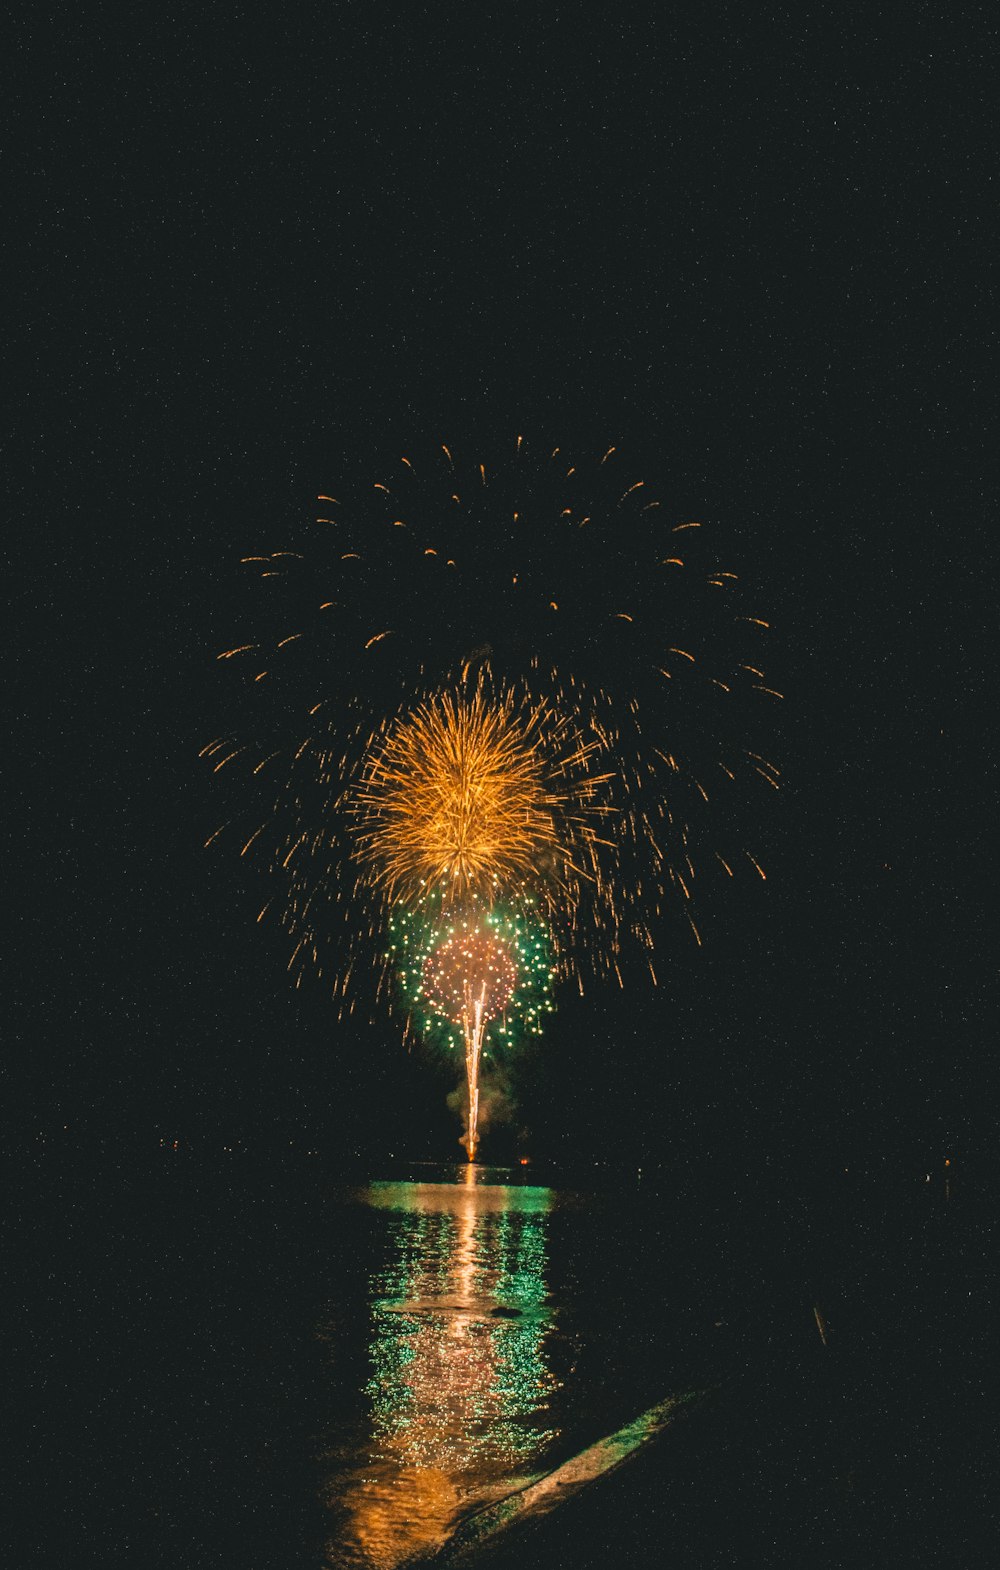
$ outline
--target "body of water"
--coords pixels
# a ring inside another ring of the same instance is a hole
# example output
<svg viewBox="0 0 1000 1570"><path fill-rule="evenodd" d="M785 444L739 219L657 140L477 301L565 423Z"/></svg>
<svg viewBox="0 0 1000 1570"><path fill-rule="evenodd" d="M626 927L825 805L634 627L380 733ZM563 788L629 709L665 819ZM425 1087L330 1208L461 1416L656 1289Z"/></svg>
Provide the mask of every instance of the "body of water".
<svg viewBox="0 0 1000 1570"><path fill-rule="evenodd" d="M711 1171L575 1173L426 1165L349 1179L304 1154L260 1161L244 1150L209 1157L179 1148L142 1161L81 1149L57 1163L26 1164L15 1177L12 1207L28 1257L19 1320L25 1351L10 1358L13 1409L29 1414L17 1435L22 1525L14 1563L130 1564L275 1570L393 1570L475 1530L515 1490L534 1501L556 1494L544 1479L585 1476L576 1458L627 1430L641 1440L650 1415L695 1392L752 1389L749 1451L741 1442L713 1477L776 1444L769 1466L782 1477L808 1443L819 1457L805 1496L810 1508L817 1489L859 1490L873 1411L889 1410L911 1365L937 1366L959 1320L949 1293L970 1250L953 1224L955 1201L922 1180L839 1177L811 1190ZM819 1406L816 1434L794 1437L812 1380L850 1378L859 1406L857 1432ZM799 1380L793 1396L769 1394L774 1378ZM26 1551L24 1520L40 1546Z"/></svg>
<svg viewBox="0 0 1000 1570"><path fill-rule="evenodd" d="M645 1237L635 1227L638 1212L648 1209L635 1182L626 1194L547 1186L517 1172L467 1165L371 1184L331 1196L342 1234L351 1235L366 1292L361 1319L345 1325L345 1298L339 1295L319 1328L337 1393L335 1418L320 1454L323 1500L331 1517L326 1564L387 1570L439 1548L471 1514L539 1477L662 1398L684 1394L691 1377L717 1378L725 1360L726 1322L704 1301L695 1309L690 1296L701 1280L672 1258L661 1224Z"/></svg>
<svg viewBox="0 0 1000 1570"><path fill-rule="evenodd" d="M548 1282L548 1222L557 1196L544 1186L511 1186L479 1168L466 1167L456 1182L384 1182L357 1191L357 1204L368 1210L381 1255L370 1272L369 1341L355 1376L362 1407L350 1425L340 1424L324 1460L324 1492L333 1520L328 1561L334 1565L374 1565L387 1570L414 1554L440 1545L464 1513L529 1480L557 1447L563 1426L565 1349L559 1349L558 1309ZM331 1358L340 1357L335 1320L329 1338Z"/></svg>

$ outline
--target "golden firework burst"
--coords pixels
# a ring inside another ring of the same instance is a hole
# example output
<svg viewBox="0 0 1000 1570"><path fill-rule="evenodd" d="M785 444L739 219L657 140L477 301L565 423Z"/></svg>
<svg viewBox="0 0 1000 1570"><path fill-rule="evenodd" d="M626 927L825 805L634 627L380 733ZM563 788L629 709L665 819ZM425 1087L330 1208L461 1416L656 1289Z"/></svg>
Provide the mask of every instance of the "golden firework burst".
<svg viewBox="0 0 1000 1570"><path fill-rule="evenodd" d="M427 697L415 709L397 716L372 742L358 784L348 804L355 823L355 853L377 888L391 899L414 899L426 888L442 889L450 899L493 898L539 882L571 897L581 880L594 877L599 847L609 842L598 832L605 812L600 793L609 776L594 773L593 762L602 745L596 737L587 738L550 704L529 701L507 686L493 691L482 674L470 691L459 687Z"/></svg>

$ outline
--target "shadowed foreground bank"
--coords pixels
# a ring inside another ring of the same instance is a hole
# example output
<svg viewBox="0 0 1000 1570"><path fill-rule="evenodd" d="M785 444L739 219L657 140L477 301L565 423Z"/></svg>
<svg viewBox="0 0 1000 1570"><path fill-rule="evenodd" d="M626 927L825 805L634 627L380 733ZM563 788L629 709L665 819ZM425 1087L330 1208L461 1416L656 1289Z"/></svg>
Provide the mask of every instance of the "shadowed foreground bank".
<svg viewBox="0 0 1000 1570"><path fill-rule="evenodd" d="M990 1338L985 1288L990 1253L988 1224L973 1206L953 1206L914 1231L880 1262L865 1260L865 1273L843 1278L834 1313L820 1308L822 1327L803 1299L798 1325L773 1323L764 1353L747 1373L680 1411L675 1423L613 1471L544 1516L517 1522L466 1560L483 1570L554 1570L664 1563L679 1567L785 1565L853 1567L968 1566L982 1563L985 1544L996 1542L997 1432L984 1388Z"/></svg>

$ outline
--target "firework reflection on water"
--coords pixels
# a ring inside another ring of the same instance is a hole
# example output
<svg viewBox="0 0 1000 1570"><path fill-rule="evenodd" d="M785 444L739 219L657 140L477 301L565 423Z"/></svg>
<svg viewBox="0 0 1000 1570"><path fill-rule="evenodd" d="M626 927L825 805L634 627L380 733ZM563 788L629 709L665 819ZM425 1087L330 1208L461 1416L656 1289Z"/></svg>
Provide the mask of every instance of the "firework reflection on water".
<svg viewBox="0 0 1000 1570"><path fill-rule="evenodd" d="M547 1305L547 1217L553 1199L549 1189L482 1184L486 1168L464 1167L459 1183L388 1183L371 1185L361 1196L368 1205L391 1213L391 1255L371 1283L370 1376L366 1389L371 1429L367 1450L347 1472L332 1475L326 1492L334 1523L326 1560L330 1567L376 1567L387 1570L441 1544L466 1512L504 1494L545 1468L545 1456L557 1436L547 1407L559 1384L545 1357L553 1316Z"/></svg>

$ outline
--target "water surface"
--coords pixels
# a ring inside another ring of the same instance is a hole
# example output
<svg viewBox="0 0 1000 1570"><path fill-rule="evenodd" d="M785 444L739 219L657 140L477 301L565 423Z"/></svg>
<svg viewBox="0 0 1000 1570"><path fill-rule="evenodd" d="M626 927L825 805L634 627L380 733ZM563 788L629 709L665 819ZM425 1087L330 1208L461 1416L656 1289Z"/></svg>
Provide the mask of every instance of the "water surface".
<svg viewBox="0 0 1000 1570"><path fill-rule="evenodd" d="M442 1542L466 1512L529 1481L543 1468L560 1435L557 1398L562 1383L551 1362L557 1314L548 1282L548 1220L557 1197L546 1187L505 1183L485 1168L466 1166L452 1182L382 1182L356 1192L356 1203L369 1210L383 1249L369 1281L370 1310L363 1413L327 1452L324 1493L333 1523L328 1558L330 1565L391 1567Z"/></svg>
<svg viewBox="0 0 1000 1570"><path fill-rule="evenodd" d="M484 1522L507 1520L514 1500L552 1499L668 1411L683 1409L674 1438L553 1516L553 1543L577 1520L576 1546L548 1562L644 1563L649 1510L660 1510L666 1543L685 1531L694 1560L707 1533L720 1563L789 1529L790 1511L824 1544L832 1518L895 1487L886 1456L906 1484L910 1542L920 1544L916 1507L962 1478L984 1477L988 1452L969 1417L970 1391L948 1373L959 1345L982 1343L985 1284L968 1267L991 1257L989 1221L929 1184L843 1175L810 1188L705 1165L652 1173L560 1170L541 1182L536 1169L420 1168L379 1183L309 1158L165 1151L153 1159L76 1145L64 1159L15 1168L9 1198L25 1260L10 1365L17 1424L19 1541L3 1562L263 1569L396 1567L453 1539L478 1544ZM647 1482L641 1511L620 1502L625 1479ZM686 1392L722 1386L718 1400L683 1406ZM817 1304L829 1329L828 1346L817 1333Z"/></svg>
<svg viewBox="0 0 1000 1570"><path fill-rule="evenodd" d="M319 1444L322 1501L329 1524L324 1563L347 1570L388 1570L439 1549L471 1516L541 1478L596 1442L626 1430L658 1403L668 1405L717 1377L733 1351L726 1281L734 1261L727 1228L695 1215L678 1190L649 1191L638 1176L603 1187L545 1186L521 1171L465 1165L370 1184L330 1197L327 1214L341 1238L349 1240L319 1330L327 1358L330 1419Z"/></svg>

